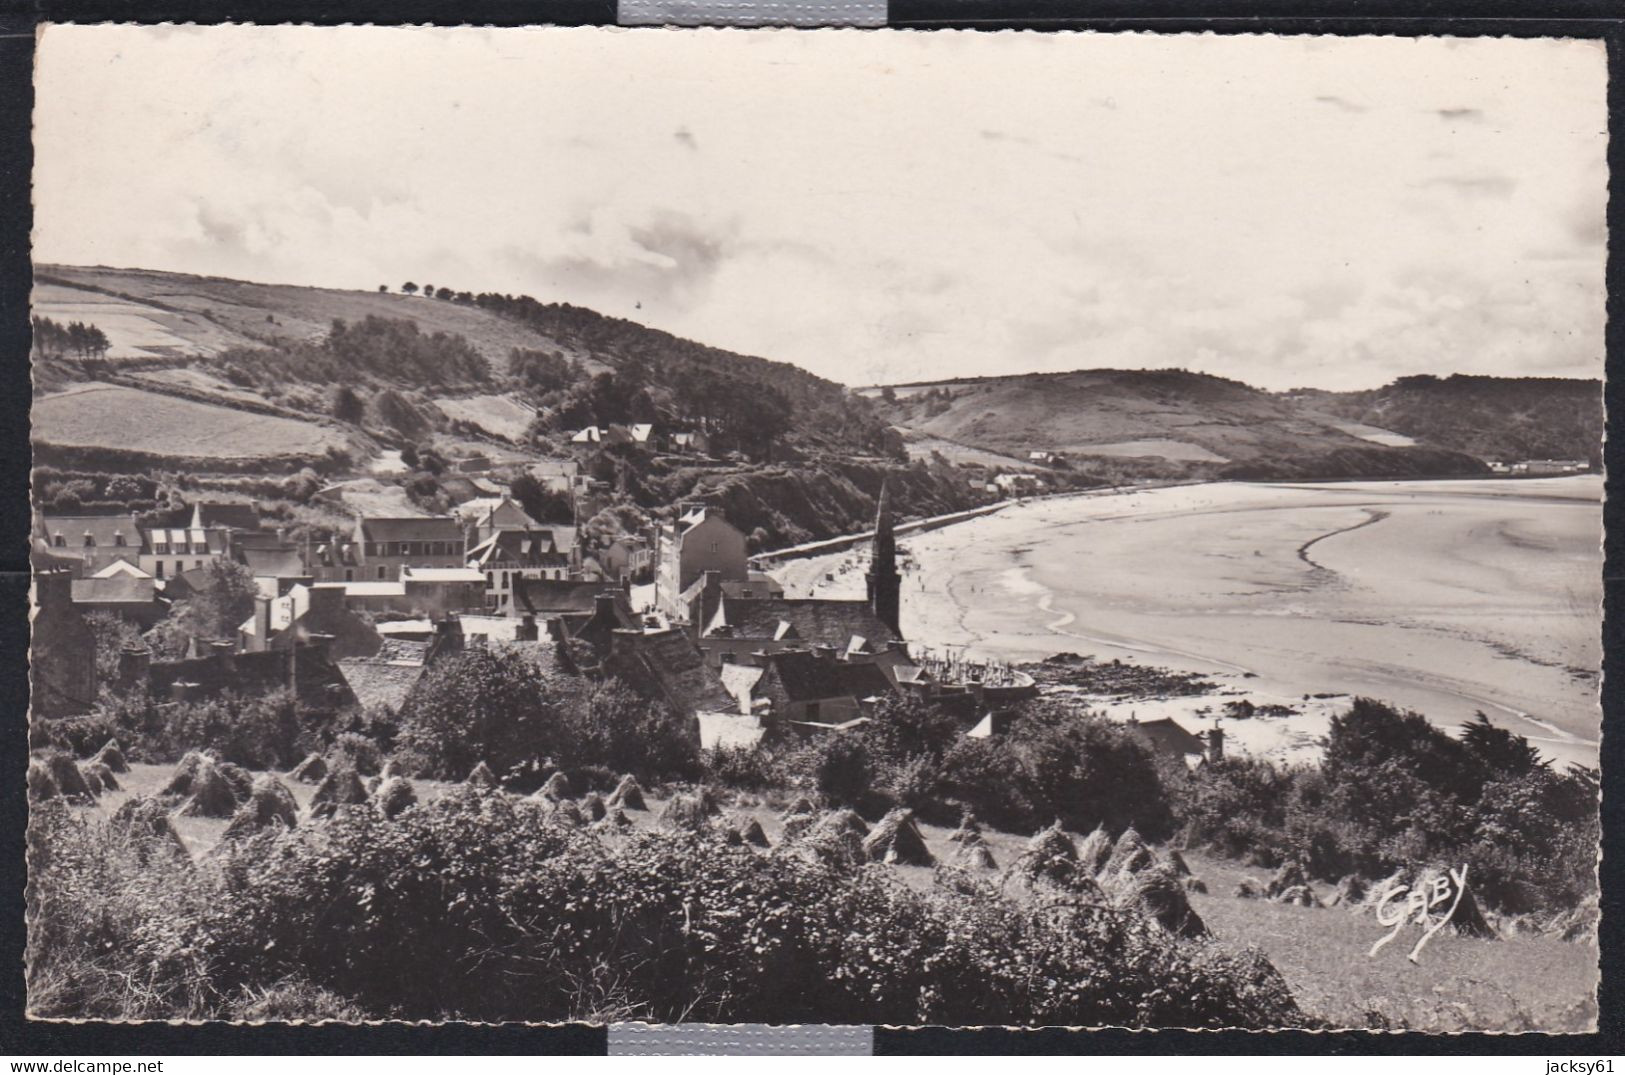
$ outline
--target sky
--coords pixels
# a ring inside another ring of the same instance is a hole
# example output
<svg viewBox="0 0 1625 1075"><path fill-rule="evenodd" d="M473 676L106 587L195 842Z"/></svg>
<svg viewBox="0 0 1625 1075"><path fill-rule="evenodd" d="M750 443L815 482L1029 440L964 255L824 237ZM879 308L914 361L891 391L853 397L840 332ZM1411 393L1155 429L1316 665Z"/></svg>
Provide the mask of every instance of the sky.
<svg viewBox="0 0 1625 1075"><path fill-rule="evenodd" d="M1606 167L1605 53L1597 41L942 32L296 27L48 26L36 63L35 259L372 290L409 281L577 303L732 350L788 361L851 385L1080 368L1189 368L1269 387L1367 388L1413 372L1601 377L1603 360Z"/></svg>

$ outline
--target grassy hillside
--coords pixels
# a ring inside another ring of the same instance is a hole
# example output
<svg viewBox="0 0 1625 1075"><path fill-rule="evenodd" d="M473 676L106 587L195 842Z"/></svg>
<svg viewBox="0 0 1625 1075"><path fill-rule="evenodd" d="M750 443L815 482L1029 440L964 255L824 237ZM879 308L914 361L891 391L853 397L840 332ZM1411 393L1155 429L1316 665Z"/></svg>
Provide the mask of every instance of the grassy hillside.
<svg viewBox="0 0 1625 1075"><path fill-rule="evenodd" d="M1604 420L1601 382L1592 380L1549 378L1500 378L1481 376L1454 375L1444 378L1428 376L1405 377L1379 389L1342 393L1302 390L1291 394L1290 401L1332 415L1381 427L1434 445L1464 452L1484 459L1510 462L1535 458L1584 459L1600 467Z"/></svg>
<svg viewBox="0 0 1625 1075"><path fill-rule="evenodd" d="M1426 447L1395 447L1382 428L1366 433L1350 421L1228 379L1180 370L1131 371L1093 370L1056 374L1033 374L894 386L889 401L882 389L864 389L891 421L914 435L940 439L973 448L1023 457L1035 449L1095 460L1089 466L1115 465L1149 472L1236 477L1401 476L1482 472L1481 464L1450 451Z"/></svg>

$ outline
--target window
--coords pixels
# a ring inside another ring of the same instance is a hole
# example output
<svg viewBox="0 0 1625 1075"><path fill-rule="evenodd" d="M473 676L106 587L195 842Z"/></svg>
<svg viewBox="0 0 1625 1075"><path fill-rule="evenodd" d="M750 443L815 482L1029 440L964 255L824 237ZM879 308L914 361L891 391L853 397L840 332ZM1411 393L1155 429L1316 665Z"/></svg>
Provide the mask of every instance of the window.
<svg viewBox="0 0 1625 1075"><path fill-rule="evenodd" d="M126 543L125 536L121 533L117 533L115 536L115 545L121 547L125 547Z"/></svg>
<svg viewBox="0 0 1625 1075"><path fill-rule="evenodd" d="M354 581L354 570L349 568L345 569L345 581Z"/></svg>
<svg viewBox="0 0 1625 1075"><path fill-rule="evenodd" d="M204 565L204 561L200 559L195 561L195 567L201 569Z"/></svg>
<svg viewBox="0 0 1625 1075"><path fill-rule="evenodd" d="M60 534L56 534L54 540L55 547L65 547L65 538Z"/></svg>
<svg viewBox="0 0 1625 1075"><path fill-rule="evenodd" d="M378 580L385 580L385 567L381 565L376 568L376 576Z"/></svg>
<svg viewBox="0 0 1625 1075"><path fill-rule="evenodd" d="M162 580L165 576L165 570L163 561L155 561L155 577Z"/></svg>
<svg viewBox="0 0 1625 1075"><path fill-rule="evenodd" d="M820 703L816 702L811 702L806 704L805 711L805 718L809 720L817 720L820 715Z"/></svg>
<svg viewBox="0 0 1625 1075"><path fill-rule="evenodd" d="M733 664L737 663L737 655L731 651L723 651L720 655L720 662L723 664Z"/></svg>
<svg viewBox="0 0 1625 1075"><path fill-rule="evenodd" d="M83 543L85 547L95 547L96 543L93 535L86 533L84 536Z"/></svg>

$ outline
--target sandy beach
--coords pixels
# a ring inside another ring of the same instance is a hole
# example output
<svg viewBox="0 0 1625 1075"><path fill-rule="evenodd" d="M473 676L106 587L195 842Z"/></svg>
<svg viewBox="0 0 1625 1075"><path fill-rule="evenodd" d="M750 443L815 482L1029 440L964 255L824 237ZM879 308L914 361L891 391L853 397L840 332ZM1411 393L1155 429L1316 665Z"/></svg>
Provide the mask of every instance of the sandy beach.
<svg viewBox="0 0 1625 1075"><path fill-rule="evenodd" d="M1386 699L1452 729L1482 710L1560 762L1596 763L1600 726L1601 478L1586 476L1518 481L1392 482L1269 485L1224 483L1026 502L978 519L901 540L905 572L902 628L911 641L1028 661L1063 651L1205 673L1220 685L1215 697L1153 700L1090 699L1116 717L1174 716L1193 729L1207 726L1225 702L1239 698L1294 707L1296 716L1223 721L1237 748L1290 761L1314 758L1329 719L1356 694ZM791 594L861 595L863 551L788 563L775 570Z"/></svg>

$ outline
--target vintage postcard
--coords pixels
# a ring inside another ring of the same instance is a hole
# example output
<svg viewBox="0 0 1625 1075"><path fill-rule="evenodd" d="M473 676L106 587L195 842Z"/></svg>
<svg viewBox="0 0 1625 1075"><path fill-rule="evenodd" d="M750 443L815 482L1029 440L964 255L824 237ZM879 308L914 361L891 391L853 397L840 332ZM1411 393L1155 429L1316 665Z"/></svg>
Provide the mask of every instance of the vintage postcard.
<svg viewBox="0 0 1625 1075"><path fill-rule="evenodd" d="M1602 43L1554 39L580 28L490 28L47 25L38 36L32 373L33 484L27 1006L37 1020L677 1022L1574 1032L1596 1028L1607 116Z"/></svg>

